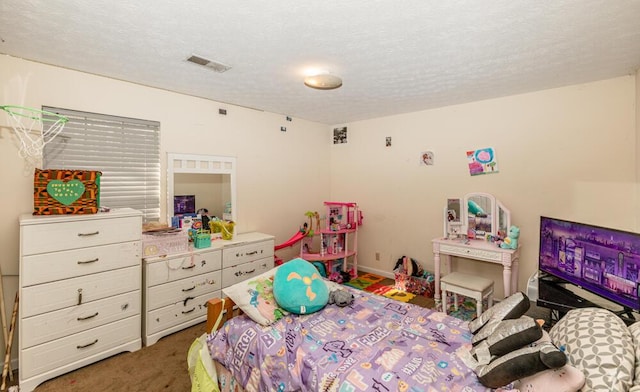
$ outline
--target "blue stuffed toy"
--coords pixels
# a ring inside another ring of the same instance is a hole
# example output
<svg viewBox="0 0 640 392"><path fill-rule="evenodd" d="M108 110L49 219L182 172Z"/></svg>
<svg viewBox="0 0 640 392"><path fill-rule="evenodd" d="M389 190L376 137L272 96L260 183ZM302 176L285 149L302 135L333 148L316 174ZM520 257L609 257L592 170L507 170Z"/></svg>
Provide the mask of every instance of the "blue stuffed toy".
<svg viewBox="0 0 640 392"><path fill-rule="evenodd" d="M518 247L518 240L520 233L520 229L516 226L510 226L508 235L500 245L501 248L508 249L517 249Z"/></svg>
<svg viewBox="0 0 640 392"><path fill-rule="evenodd" d="M299 314L307 314L315 312L322 309L327 305L329 298L329 291L327 285L314 265L304 259L296 258L280 266L274 275L273 292L276 301L280 307L292 313Z"/></svg>

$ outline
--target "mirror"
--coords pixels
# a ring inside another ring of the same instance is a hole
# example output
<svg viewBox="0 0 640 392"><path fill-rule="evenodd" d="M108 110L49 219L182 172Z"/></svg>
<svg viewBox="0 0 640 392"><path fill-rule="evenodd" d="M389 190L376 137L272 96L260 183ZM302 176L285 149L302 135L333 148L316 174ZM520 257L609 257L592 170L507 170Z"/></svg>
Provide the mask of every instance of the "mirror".
<svg viewBox="0 0 640 392"><path fill-rule="evenodd" d="M221 219L236 221L236 157L168 153L167 158L167 222L171 224L171 219L175 214L175 207L194 209L207 208L209 216L215 216ZM174 196L181 196L179 204L174 204ZM195 197L195 203L192 202L193 196Z"/></svg>
<svg viewBox="0 0 640 392"><path fill-rule="evenodd" d="M495 229L494 221L495 217L495 199L492 195L481 193L472 193L465 196L467 208L468 207L467 213L468 235L469 238L486 238L487 234L495 235L494 229Z"/></svg>
<svg viewBox="0 0 640 392"><path fill-rule="evenodd" d="M501 202L496 200L497 208L497 223L496 221L497 228L496 235L501 238L506 238L508 234L509 229L511 225L510 216L510 211L504 207L504 206Z"/></svg>

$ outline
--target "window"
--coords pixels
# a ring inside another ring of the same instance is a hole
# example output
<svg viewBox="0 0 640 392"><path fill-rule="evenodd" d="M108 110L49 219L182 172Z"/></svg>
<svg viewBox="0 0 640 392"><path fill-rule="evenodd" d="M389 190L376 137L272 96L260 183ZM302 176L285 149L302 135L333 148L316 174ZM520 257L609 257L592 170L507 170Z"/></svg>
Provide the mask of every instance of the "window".
<svg viewBox="0 0 640 392"><path fill-rule="evenodd" d="M63 130L45 146L43 153L43 169L72 169L93 170L102 171L100 189L100 205L112 208L130 207L143 212L145 222L158 221L160 213L160 169L159 122L92 113L43 106L43 110L62 115L69 119Z"/></svg>

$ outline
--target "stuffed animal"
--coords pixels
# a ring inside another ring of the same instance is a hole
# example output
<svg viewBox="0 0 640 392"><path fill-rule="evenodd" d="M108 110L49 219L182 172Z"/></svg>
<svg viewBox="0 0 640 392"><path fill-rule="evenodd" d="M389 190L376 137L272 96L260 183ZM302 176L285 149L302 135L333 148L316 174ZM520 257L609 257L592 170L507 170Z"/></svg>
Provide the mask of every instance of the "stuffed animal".
<svg viewBox="0 0 640 392"><path fill-rule="evenodd" d="M549 341L543 340L544 332L536 321L524 314L529 308L529 298L521 292L517 292L490 308L478 318L469 323L470 330L474 335L472 339L473 348L470 354L477 361L474 370L480 382L485 386L492 388L499 388L517 380L524 379L549 369L557 369L566 365L567 359L565 354Z"/></svg>
<svg viewBox="0 0 640 392"><path fill-rule="evenodd" d="M276 301L280 307L292 313L301 314L307 314L315 312L325 307L328 302L329 296L328 288L315 266L309 262L300 258L296 258L280 266L274 275L273 292Z"/></svg>
<svg viewBox="0 0 640 392"><path fill-rule="evenodd" d="M510 226L508 235L500 245L501 248L508 249L517 249L518 245L518 240L520 233L520 229L516 226Z"/></svg>
<svg viewBox="0 0 640 392"><path fill-rule="evenodd" d="M329 295L329 299L328 304L334 304L340 307L345 307L352 304L354 300L354 295L345 290L341 289L330 291Z"/></svg>
<svg viewBox="0 0 640 392"><path fill-rule="evenodd" d="M547 392L551 391L558 392L574 392L578 391L585 385L586 377L580 370L568 363L564 366L559 368L544 370L527 377L522 378L513 384L521 392ZM546 342L551 342L549 334L543 330L543 335L535 344ZM537 320L542 328L544 320Z"/></svg>

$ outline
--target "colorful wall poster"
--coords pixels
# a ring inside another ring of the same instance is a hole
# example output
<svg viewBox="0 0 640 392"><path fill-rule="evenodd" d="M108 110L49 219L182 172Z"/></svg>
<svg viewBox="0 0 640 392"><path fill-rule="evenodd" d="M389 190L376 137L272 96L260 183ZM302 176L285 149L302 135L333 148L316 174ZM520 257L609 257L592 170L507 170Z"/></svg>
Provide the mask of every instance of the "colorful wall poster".
<svg viewBox="0 0 640 392"><path fill-rule="evenodd" d="M496 173L498 172L498 167L495 153L493 148L484 148L466 152L467 156L470 175L474 176L476 175Z"/></svg>

